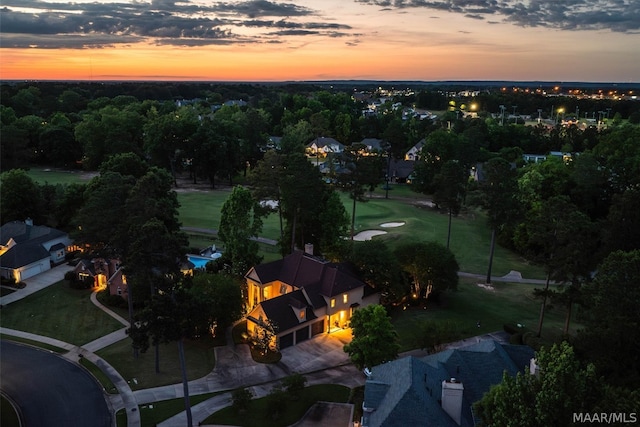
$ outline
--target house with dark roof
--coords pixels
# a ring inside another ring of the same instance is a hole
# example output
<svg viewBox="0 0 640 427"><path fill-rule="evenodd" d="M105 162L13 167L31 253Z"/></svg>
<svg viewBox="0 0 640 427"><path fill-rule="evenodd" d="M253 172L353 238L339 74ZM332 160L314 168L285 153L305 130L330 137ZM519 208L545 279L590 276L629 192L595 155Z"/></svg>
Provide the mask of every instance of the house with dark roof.
<svg viewBox="0 0 640 427"><path fill-rule="evenodd" d="M390 182L403 183L410 183L412 175L414 171L415 165L414 161L405 160L392 158L389 161L388 167L389 171L389 178Z"/></svg>
<svg viewBox="0 0 640 427"><path fill-rule="evenodd" d="M90 287L94 289L108 289L111 295L118 295L125 299L128 299L128 288L125 276L119 260L97 257L89 259L81 259L73 270L79 280L85 282Z"/></svg>
<svg viewBox="0 0 640 427"><path fill-rule="evenodd" d="M35 226L31 220L15 221L4 224L0 229L0 276L7 278L13 278L18 282L34 276L50 269L54 265L64 262L67 249L71 247L72 242L67 233L62 231L45 226Z"/></svg>
<svg viewBox="0 0 640 427"><path fill-rule="evenodd" d="M472 404L481 399L491 386L502 381L503 371L513 376L531 366L531 361L534 357L534 350L527 346L505 344L492 340L483 340L467 346L447 350L420 358L409 356L373 367L365 383L363 407L362 427L375 427L436 426L440 427L475 426Z"/></svg>
<svg viewBox="0 0 640 427"><path fill-rule="evenodd" d="M384 150L383 145L384 140L376 138L364 138L363 140L358 143L365 145L364 146L366 147L366 151L369 153L379 153L383 151Z"/></svg>
<svg viewBox="0 0 640 427"><path fill-rule="evenodd" d="M248 305L250 309L247 319L248 333L253 334L270 319L277 327L277 339L280 349L285 348L320 334L348 327L353 312L360 307L379 303L379 294L359 278L349 265L342 263L332 263L313 255L311 245L307 245L304 251L296 251L282 259L252 267L245 276L247 285Z"/></svg>

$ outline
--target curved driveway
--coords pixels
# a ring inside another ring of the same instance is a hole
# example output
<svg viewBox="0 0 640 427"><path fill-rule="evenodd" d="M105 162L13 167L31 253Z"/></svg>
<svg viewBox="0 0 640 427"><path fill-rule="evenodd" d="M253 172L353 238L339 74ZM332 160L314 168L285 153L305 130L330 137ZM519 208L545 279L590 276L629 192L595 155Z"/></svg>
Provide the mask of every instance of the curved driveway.
<svg viewBox="0 0 640 427"><path fill-rule="evenodd" d="M30 427L46 426L107 427L112 426L112 418L104 398L102 388L88 372L59 356L49 352L3 340L2 345L2 357L0 361L0 369L2 376L1 388L20 407L24 424Z"/></svg>

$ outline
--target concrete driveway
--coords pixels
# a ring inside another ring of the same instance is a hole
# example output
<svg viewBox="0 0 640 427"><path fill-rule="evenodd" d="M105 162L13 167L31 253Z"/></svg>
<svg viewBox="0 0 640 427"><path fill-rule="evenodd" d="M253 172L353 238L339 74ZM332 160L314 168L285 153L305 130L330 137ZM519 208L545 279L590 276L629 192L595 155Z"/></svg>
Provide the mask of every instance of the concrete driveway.
<svg viewBox="0 0 640 427"><path fill-rule="evenodd" d="M66 264L62 264L30 278L24 280L25 288L16 290L10 294L0 298L0 305L7 305L47 287L64 279L65 273L75 268Z"/></svg>

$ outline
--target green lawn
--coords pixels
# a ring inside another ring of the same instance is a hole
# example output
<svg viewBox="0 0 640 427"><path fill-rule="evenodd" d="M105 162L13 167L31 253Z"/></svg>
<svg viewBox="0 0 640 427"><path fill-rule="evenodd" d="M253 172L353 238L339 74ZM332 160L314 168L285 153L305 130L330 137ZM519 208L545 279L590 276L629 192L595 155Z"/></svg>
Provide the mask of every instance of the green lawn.
<svg viewBox="0 0 640 427"><path fill-rule="evenodd" d="M130 339L125 339L95 353L104 359L118 371L134 390L181 383L182 379L180 370L177 342L160 345L160 374L155 374L155 351L152 345L146 353L139 353L138 358L134 358ZM212 338L204 337L196 341L185 341L185 356L187 367L187 375L190 380L198 379L210 373L215 365L214 343Z"/></svg>
<svg viewBox="0 0 640 427"><path fill-rule="evenodd" d="M82 345L122 328L121 324L107 314L96 308L90 301L90 290L77 290L69 288L65 281L61 281L34 294L28 296L21 300L2 308L2 327L24 331L53 338L76 345Z"/></svg>
<svg viewBox="0 0 640 427"><path fill-rule="evenodd" d="M267 425L271 427L283 427L291 425L302 418L309 408L318 401L323 401L345 403L349 400L350 389L345 386L324 384L320 385L307 386L299 395L298 400L288 399L285 408L285 412L277 419L271 419L267 410L268 397L261 398L252 400L248 409L244 413L239 414L230 406L219 411L213 414L204 420L202 424L228 425L248 427L261 427Z"/></svg>
<svg viewBox="0 0 640 427"><path fill-rule="evenodd" d="M96 379L103 387L106 392L110 394L119 394L117 389L109 377L103 372L93 363L85 358L81 358L79 362L81 366L82 366L92 374Z"/></svg>
<svg viewBox="0 0 640 427"><path fill-rule="evenodd" d="M380 186L376 188L370 201L365 203L359 202L356 209L356 231L375 229L387 231L387 235L375 237L387 241L392 248L402 243L414 241L436 241L446 245L448 216L424 207L416 207L413 203L426 197L411 190L410 186L403 184L390 184L389 199L385 199L385 190ZM490 231L487 227L484 215L476 210L471 210L453 219L450 247L459 262L461 271L484 274L487 270L490 238ZM230 193L229 188L210 191L178 192L178 199L180 203L179 218L184 226L214 229L219 227L221 208ZM544 273L539 267L531 265L519 256L497 245L494 259L493 274L497 276L505 275L511 270L519 270L525 278L544 278ZM87 181L88 175L78 171L74 172L33 168L29 171L29 175L38 182L63 183ZM279 220L277 214L271 214L264 222L262 237L277 239L279 235ZM190 237L190 246L203 247L216 242L215 238L194 233ZM391 221L405 221L406 226L382 229L379 224ZM265 256L265 261L277 258L277 253L263 248L261 254ZM341 197L349 214L352 210L352 201L342 192Z"/></svg>
<svg viewBox="0 0 640 427"><path fill-rule="evenodd" d="M150 404L142 405L140 408L141 427L153 427L157 425L161 422L185 410L184 398L177 398L168 400L160 401ZM209 393L195 396L190 396L189 400L192 407L214 396L219 393Z"/></svg>
<svg viewBox="0 0 640 427"><path fill-rule="evenodd" d="M91 178L97 174L97 172L89 172L78 170L71 171L67 170L53 169L36 167L28 170L27 173L34 181L40 184L59 184L82 183L87 183Z"/></svg>
<svg viewBox="0 0 640 427"><path fill-rule="evenodd" d="M457 291L444 294L440 304L430 303L426 309L412 308L405 310L398 309L392 313L393 324L399 336L402 351L414 349L419 341L420 326L431 321L446 322L454 326L456 335L450 338L454 340L471 337L479 334L502 330L505 323L515 324L519 323L529 330L537 331L541 301L533 298L532 290L538 285L507 283L493 283L493 292L478 286L473 280L461 280ZM561 338L565 319L565 309L561 306L548 304L541 337L547 341L555 341ZM574 335L581 325L572 318L570 334ZM480 320L480 329L476 326Z"/></svg>
<svg viewBox="0 0 640 427"><path fill-rule="evenodd" d="M405 186L399 187L389 192L403 193L401 201L391 198L375 197L366 202L358 202L356 208L356 232L371 229L387 231L386 235L375 237L384 240L393 248L403 243L415 241L436 241L446 245L448 217L429 208L415 206L410 196L417 196ZM459 262L461 271L484 274L487 270L490 239L490 231L486 226L486 219L481 212L471 211L453 219L450 247ZM217 229L220 219L220 210L229 194L225 189L209 192L179 193L180 209L180 219L184 226L210 228ZM513 270L520 271L525 278L544 278L544 272L539 267L531 265L518 255L497 245L494 258L493 275L502 276ZM276 214L272 214L266 219L261 236L277 240L279 234L279 221ZM380 223L404 221L405 226L394 228L381 228ZM352 212L352 202L345 193L340 194L348 214ZM200 236L193 240L191 245L198 247L209 240Z"/></svg>

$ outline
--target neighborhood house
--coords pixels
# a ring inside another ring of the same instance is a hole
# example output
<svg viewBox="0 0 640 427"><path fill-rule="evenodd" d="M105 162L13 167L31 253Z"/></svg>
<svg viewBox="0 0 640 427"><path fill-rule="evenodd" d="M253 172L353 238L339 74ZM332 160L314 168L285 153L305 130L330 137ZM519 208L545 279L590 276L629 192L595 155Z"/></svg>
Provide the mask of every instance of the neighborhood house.
<svg viewBox="0 0 640 427"><path fill-rule="evenodd" d="M85 282L92 288L97 289L104 289L108 288L110 295L121 295L125 300L128 296L128 289L125 275L118 259L93 258L91 259L83 259L79 261L74 270L78 280Z"/></svg>
<svg viewBox="0 0 640 427"><path fill-rule="evenodd" d="M475 426L477 420L473 412L472 404L480 399L493 385L501 383L504 371L512 376L525 372L525 367L530 367L531 374L536 372L533 349L527 346L506 344L490 339L486 339L463 347L447 350L420 358L410 356L402 358L373 367L367 374L364 393L362 427L447 426Z"/></svg>
<svg viewBox="0 0 640 427"><path fill-rule="evenodd" d="M311 245L307 245L304 251L296 251L282 259L252 267L245 276L247 285L248 305L250 309L247 319L248 333L253 335L269 320L277 326L276 338L281 349L294 345L322 333L327 333L348 327L353 312L360 307L379 303L379 293L358 278L349 265L342 263L332 263L315 256Z"/></svg>
<svg viewBox="0 0 640 427"><path fill-rule="evenodd" d="M19 282L48 270L53 266L64 262L66 254L74 249L72 242L67 233L50 227L33 225L31 218L24 221L14 221L4 224L0 229L0 276Z"/></svg>

